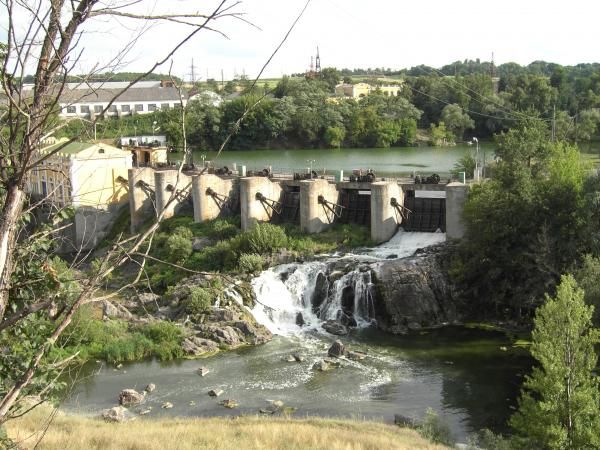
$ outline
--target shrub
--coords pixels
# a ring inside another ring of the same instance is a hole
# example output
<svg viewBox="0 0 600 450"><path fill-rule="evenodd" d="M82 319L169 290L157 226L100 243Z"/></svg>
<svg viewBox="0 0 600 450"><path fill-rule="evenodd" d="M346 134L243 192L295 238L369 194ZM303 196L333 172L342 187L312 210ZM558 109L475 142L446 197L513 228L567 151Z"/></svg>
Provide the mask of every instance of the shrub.
<svg viewBox="0 0 600 450"><path fill-rule="evenodd" d="M240 271L250 274L257 273L263 270L264 262L263 257L258 254L253 254L243 253L240 257L238 263L238 267Z"/></svg>
<svg viewBox="0 0 600 450"><path fill-rule="evenodd" d="M214 296L212 292L208 289L200 287L190 287L190 292L185 304L186 311L190 314L200 314L204 313L208 311L212 305L212 301Z"/></svg>
<svg viewBox="0 0 600 450"><path fill-rule="evenodd" d="M238 234L239 228L232 220L217 219L213 222L208 234L212 237L220 240L224 240L232 238Z"/></svg>
<svg viewBox="0 0 600 450"><path fill-rule="evenodd" d="M417 429L420 434L434 443L442 444L451 447L455 445L455 440L452 435L449 426L441 420L436 412L429 408L427 411L422 423Z"/></svg>
<svg viewBox="0 0 600 450"><path fill-rule="evenodd" d="M237 265L238 254L234 249L236 238L234 238L228 241L219 241L214 246L205 248L202 252L194 253L188 260L186 266L191 269L202 271L220 271L234 269Z"/></svg>
<svg viewBox="0 0 600 450"><path fill-rule="evenodd" d="M170 262L181 263L192 254L193 250L192 243L193 234L188 228L182 227L178 227L173 232L166 240L165 245L167 253L165 256Z"/></svg>
<svg viewBox="0 0 600 450"><path fill-rule="evenodd" d="M268 223L258 223L255 227L243 234L242 246L244 250L249 250L250 253L255 253L263 255L272 253L287 246L288 240L284 229L278 226Z"/></svg>

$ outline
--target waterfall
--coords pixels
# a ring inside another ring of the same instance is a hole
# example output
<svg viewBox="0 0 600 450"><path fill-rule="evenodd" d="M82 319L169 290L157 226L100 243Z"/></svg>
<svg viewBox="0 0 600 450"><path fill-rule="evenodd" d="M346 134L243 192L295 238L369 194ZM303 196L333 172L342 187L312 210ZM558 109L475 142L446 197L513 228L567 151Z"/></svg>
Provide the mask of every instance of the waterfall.
<svg viewBox="0 0 600 450"><path fill-rule="evenodd" d="M348 327L362 327L371 325L375 316L374 305L374 286L372 280L372 274L369 264L386 259L411 256L417 249L445 241L445 233L405 232L401 229L391 240L377 247L353 254L321 261L285 264L268 269L252 280L252 284L257 302L252 312L257 321L267 327L273 334L290 335L309 330L321 330L321 325L325 322L334 321Z"/></svg>

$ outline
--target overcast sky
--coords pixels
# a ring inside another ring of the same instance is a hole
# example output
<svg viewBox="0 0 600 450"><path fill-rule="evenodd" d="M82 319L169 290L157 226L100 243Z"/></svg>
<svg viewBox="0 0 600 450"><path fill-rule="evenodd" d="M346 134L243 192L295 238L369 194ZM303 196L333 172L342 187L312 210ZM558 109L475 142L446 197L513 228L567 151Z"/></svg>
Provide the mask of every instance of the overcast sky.
<svg viewBox="0 0 600 450"><path fill-rule="evenodd" d="M489 60L493 51L498 64L513 61L524 65L539 59L566 64L600 61L598 55L600 3L594 0L505 0L498 2L479 0L418 0L414 1L390 0L312 0L297 26L265 72L266 77L306 71L319 45L322 67L354 68L387 67L396 69L425 64L438 67L456 60L475 59ZM231 78L235 72L255 76L284 35L305 4L307 0L244 0L235 10L246 13L245 18L261 29L227 17L212 25L227 34L229 39L210 32L201 33L179 51L173 61L173 74L188 79L193 57L197 77L219 78L222 68L226 79ZM117 54L124 55L120 70L142 71L167 51L183 33L182 25L161 25L148 28L135 48L127 53L121 51L128 37L140 31L140 26L127 21L110 19L87 24L87 33L79 46L85 50L79 67L84 68L109 61ZM162 11L180 9L197 10L199 3L204 8L215 1L169 0L148 0L144 7Z"/></svg>

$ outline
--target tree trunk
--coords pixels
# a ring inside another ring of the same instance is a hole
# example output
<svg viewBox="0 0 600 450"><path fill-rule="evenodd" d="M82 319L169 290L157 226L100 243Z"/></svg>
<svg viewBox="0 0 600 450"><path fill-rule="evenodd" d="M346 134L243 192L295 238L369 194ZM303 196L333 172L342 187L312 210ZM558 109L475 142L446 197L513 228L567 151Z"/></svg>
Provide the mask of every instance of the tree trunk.
<svg viewBox="0 0 600 450"><path fill-rule="evenodd" d="M7 189L5 200L0 217L0 321L3 320L8 304L8 295L13 264L13 251L16 239L17 223L22 212L24 196L24 191L16 184L10 184Z"/></svg>

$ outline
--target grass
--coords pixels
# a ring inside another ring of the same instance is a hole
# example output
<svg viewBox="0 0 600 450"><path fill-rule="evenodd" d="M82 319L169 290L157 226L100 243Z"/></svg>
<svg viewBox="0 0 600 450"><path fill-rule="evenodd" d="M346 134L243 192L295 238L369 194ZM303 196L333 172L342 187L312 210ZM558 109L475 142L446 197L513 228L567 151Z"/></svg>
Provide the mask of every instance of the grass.
<svg viewBox="0 0 600 450"><path fill-rule="evenodd" d="M375 422L315 418L297 419L249 416L234 418L193 418L143 419L121 424L111 424L95 419L66 415L59 412L48 427L48 420L52 413L49 407L40 407L23 417L9 422L6 427L10 438L25 448L34 448L38 439L43 438L37 448L42 450L97 449L141 450L230 449L258 450L281 449L291 450L298 449L348 450L371 449L422 449L439 450L449 448L431 443L412 430Z"/></svg>

